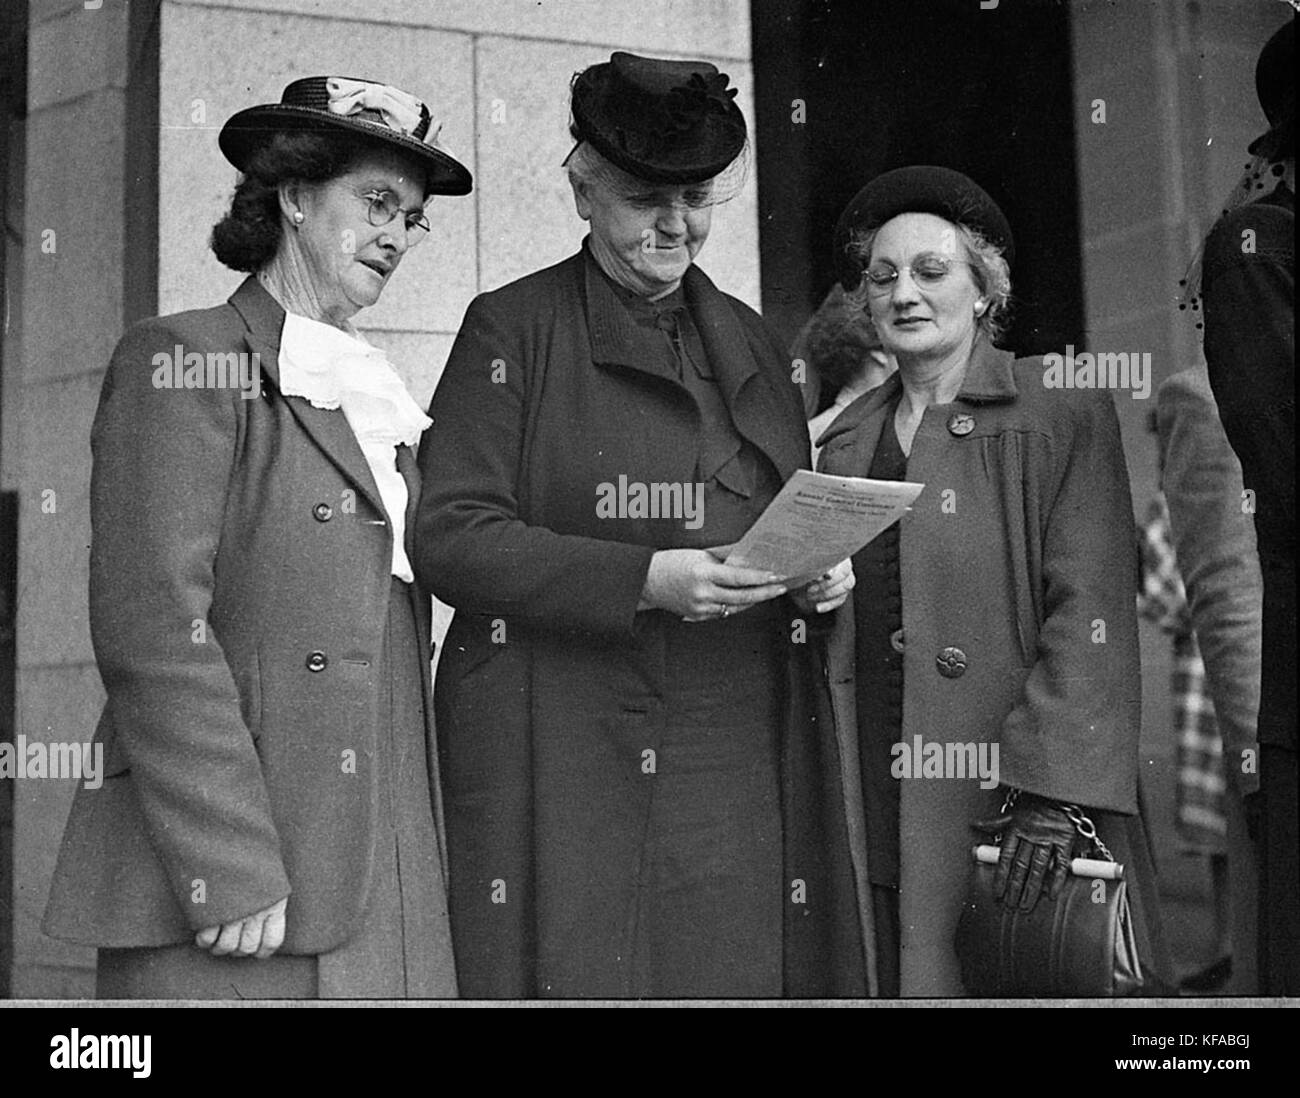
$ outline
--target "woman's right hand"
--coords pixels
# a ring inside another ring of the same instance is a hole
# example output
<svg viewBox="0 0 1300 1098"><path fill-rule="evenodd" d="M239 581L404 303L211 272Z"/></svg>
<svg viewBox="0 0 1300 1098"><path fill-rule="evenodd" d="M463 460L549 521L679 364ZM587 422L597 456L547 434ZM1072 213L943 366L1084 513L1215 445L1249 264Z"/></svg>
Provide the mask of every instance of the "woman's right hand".
<svg viewBox="0 0 1300 1098"><path fill-rule="evenodd" d="M285 937L285 916L287 901L286 897L265 909L247 917L221 925L203 929L196 935L195 944L215 956L233 955L242 957L253 956L265 960L279 949Z"/></svg>
<svg viewBox="0 0 1300 1098"><path fill-rule="evenodd" d="M709 551L697 549L672 549L656 551L652 557L638 609L661 609L677 615L687 621L696 622L725 617L786 593L787 587L769 572L725 564Z"/></svg>

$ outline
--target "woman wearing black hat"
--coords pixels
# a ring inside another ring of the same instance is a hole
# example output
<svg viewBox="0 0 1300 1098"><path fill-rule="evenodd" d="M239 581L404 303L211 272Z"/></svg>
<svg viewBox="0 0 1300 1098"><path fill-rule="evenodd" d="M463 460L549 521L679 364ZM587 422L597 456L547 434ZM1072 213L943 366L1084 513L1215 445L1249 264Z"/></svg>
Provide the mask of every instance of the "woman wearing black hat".
<svg viewBox="0 0 1300 1098"><path fill-rule="evenodd" d="M1204 358L1224 429L1242 465L1244 485L1254 496L1253 517L1264 584L1262 656L1258 743L1228 763L1240 772L1247 787L1259 786L1244 799L1259 868L1258 961L1262 994L1300 995L1300 799L1297 777L1295 638L1296 622L1295 535L1295 20L1293 16L1267 42L1256 65L1256 91L1271 128L1248 146L1252 157L1189 276L1188 295L1204 299Z"/></svg>
<svg viewBox="0 0 1300 1098"><path fill-rule="evenodd" d="M1144 963L1156 957L1154 883L1138 813L1137 774L1140 706L1132 513L1118 423L1109 395L1047 388L1042 359L1020 360L994 346L1010 296L1011 232L1000 209L982 189L957 171L920 165L884 173L858 194L839 220L835 253L843 284L858 300L900 369L881 386L850 405L822 436L819 469L829 473L924 482L910 514L854 557L857 588L828 638L827 657L844 769L861 777L846 787L874 995L964 996L953 937L970 871L973 821L986 821L1003 836L998 882L1003 904L1029 907L1057 894L1082 839L1066 805L1081 809L1128 871ZM1003 818L994 823L1011 788L1019 791Z"/></svg>
<svg viewBox="0 0 1300 1098"><path fill-rule="evenodd" d="M429 687L429 598L413 580L408 519L419 492L413 447L428 422L383 353L360 337L350 321L377 300L406 253L428 230L427 196L469 192L471 175L437 143L438 126L422 102L393 87L352 78L310 77L289 84L281 101L237 113L220 133L221 150L242 173L230 211L212 232L212 247L222 263L250 274L225 305L143 321L120 341L107 373L93 433L90 626L108 700L97 735L106 755L102 788L78 790L55 875L44 927L51 935L99 947L98 992L116 998L444 997L456 994L445 898L445 870Z"/></svg>
<svg viewBox="0 0 1300 1098"><path fill-rule="evenodd" d="M834 838L820 834L812 799L817 729L785 713L800 701L789 682L812 618L842 603L853 580L845 565L789 603L782 578L728 566L706 550L735 542L809 454L800 396L786 356L753 311L717 288L693 263L709 232L712 205L735 190L747 130L727 78L708 63L664 61L618 53L578 75L572 88L574 150L567 163L578 214L592 229L579 254L472 302L429 411L437 423L420 450L426 479L417 522L417 572L457 611L439 665L437 699L446 788L453 929L462 993L473 996L772 996L862 988L860 966L834 964L827 940Z"/></svg>

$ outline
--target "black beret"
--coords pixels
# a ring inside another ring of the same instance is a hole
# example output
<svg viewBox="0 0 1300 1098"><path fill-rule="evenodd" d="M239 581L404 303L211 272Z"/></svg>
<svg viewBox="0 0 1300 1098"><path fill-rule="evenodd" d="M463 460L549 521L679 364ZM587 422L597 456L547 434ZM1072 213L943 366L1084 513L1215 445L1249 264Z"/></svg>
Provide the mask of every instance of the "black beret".
<svg viewBox="0 0 1300 1098"><path fill-rule="evenodd" d="M984 190L962 173L938 166L914 165L886 172L878 176L859 191L841 214L834 233L833 260L838 279L846 290L853 290L861 280L862 262L848 253L851 237L858 232L877 228L899 214L911 212L930 213L975 230L1000 250L1009 265L1014 261L1014 244L1010 227L1000 208Z"/></svg>
<svg viewBox="0 0 1300 1098"><path fill-rule="evenodd" d="M1256 68L1256 86L1258 98L1270 125L1270 129L1250 144L1249 150L1252 154L1268 156L1273 159L1294 154L1295 102L1295 21L1293 17L1271 37L1261 52Z"/></svg>

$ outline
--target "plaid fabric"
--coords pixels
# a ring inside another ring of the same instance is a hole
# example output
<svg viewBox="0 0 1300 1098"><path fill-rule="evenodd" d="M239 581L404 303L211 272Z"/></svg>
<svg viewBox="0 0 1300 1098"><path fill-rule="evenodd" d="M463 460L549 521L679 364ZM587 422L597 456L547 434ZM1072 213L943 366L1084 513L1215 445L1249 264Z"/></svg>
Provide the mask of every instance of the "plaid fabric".
<svg viewBox="0 0 1300 1098"><path fill-rule="evenodd" d="M1204 667L1194 635L1185 589L1178 570L1164 495L1157 494L1139 531L1142 589L1138 597L1138 613L1171 636L1173 647L1171 693L1176 741L1177 784L1176 789L1177 824L1181 836L1191 848L1208 853L1223 853L1226 849L1225 781L1221 739L1212 701L1206 690Z"/></svg>
<svg viewBox="0 0 1300 1098"><path fill-rule="evenodd" d="M1177 564L1166 501L1163 493L1157 493L1138 532L1141 569L1141 591L1138 598L1138 611L1141 616L1155 623L1165 632L1174 636L1192 633L1192 624L1184 586Z"/></svg>

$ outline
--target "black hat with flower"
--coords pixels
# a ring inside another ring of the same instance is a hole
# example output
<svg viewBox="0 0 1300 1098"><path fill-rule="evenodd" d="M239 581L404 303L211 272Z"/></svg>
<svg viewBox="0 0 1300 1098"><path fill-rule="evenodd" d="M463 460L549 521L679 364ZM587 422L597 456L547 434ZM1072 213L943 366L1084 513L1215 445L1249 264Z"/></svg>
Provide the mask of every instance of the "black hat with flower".
<svg viewBox="0 0 1300 1098"><path fill-rule="evenodd" d="M745 119L734 101L738 90L729 86L729 77L706 61L677 61L640 57L620 50L605 61L576 74L571 85L572 135L575 141L586 142L613 164L643 181L676 185L699 183L719 175L742 153L747 135Z"/></svg>

